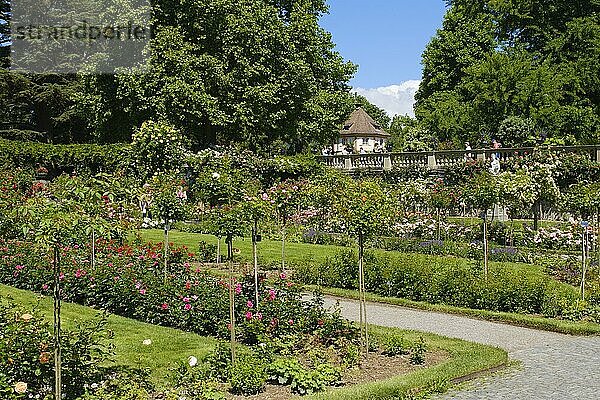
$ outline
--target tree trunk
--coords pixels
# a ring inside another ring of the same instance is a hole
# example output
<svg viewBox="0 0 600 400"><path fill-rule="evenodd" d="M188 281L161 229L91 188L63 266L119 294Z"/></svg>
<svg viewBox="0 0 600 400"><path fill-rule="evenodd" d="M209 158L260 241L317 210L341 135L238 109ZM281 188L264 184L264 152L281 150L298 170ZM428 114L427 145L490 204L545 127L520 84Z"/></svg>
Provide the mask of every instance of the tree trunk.
<svg viewBox="0 0 600 400"><path fill-rule="evenodd" d="M169 224L165 222L164 231L164 268L163 266L164 272L164 280L165 284L167 282L168 268L168 264L169 236Z"/></svg>
<svg viewBox="0 0 600 400"><path fill-rule="evenodd" d="M441 238L441 220L440 209L438 208L436 208L437 216L437 240L439 241Z"/></svg>
<svg viewBox="0 0 600 400"><path fill-rule="evenodd" d="M486 281L488 277L488 249L487 228L487 218L486 214L484 214L483 223L483 242L484 264L484 277Z"/></svg>
<svg viewBox="0 0 600 400"><path fill-rule="evenodd" d="M254 225L252 231L252 245L253 255L254 273L255 295L255 305L257 312L259 308L259 291L258 272L257 249L257 238L258 230L257 221L254 221Z"/></svg>
<svg viewBox="0 0 600 400"><path fill-rule="evenodd" d="M221 262L221 236L217 237L217 249L216 262L218 266Z"/></svg>
<svg viewBox="0 0 600 400"><path fill-rule="evenodd" d="M366 297L366 290L364 268L364 237L362 233L359 233L359 291L360 319L359 317L361 328L361 341L363 341L364 352L368 355L369 351L368 323L367 320Z"/></svg>
<svg viewBox="0 0 600 400"><path fill-rule="evenodd" d="M282 244L281 253L282 271L284 274L286 269L285 266L285 246L286 232L285 225L283 225L282 228Z"/></svg>
<svg viewBox="0 0 600 400"><path fill-rule="evenodd" d="M54 278L54 324L54 356L55 378L55 400L62 400L62 390L61 367L61 300L60 277L60 268L59 249L58 245L55 245L54 250L53 266Z"/></svg>
<svg viewBox="0 0 600 400"><path fill-rule="evenodd" d="M537 231L539 228L539 221L540 217L539 213L540 209L540 205L539 201L536 201L534 204L534 222L534 231Z"/></svg>
<svg viewBox="0 0 600 400"><path fill-rule="evenodd" d="M235 289L234 268L233 257L232 236L228 234L227 239L228 254L229 272L229 283L230 327L230 337L231 355L232 365L235 365L236 361L236 351L235 347L236 343L235 324Z"/></svg>
<svg viewBox="0 0 600 400"><path fill-rule="evenodd" d="M95 264L95 230L96 229L92 228L92 251L91 262L91 266L92 270L94 270Z"/></svg>

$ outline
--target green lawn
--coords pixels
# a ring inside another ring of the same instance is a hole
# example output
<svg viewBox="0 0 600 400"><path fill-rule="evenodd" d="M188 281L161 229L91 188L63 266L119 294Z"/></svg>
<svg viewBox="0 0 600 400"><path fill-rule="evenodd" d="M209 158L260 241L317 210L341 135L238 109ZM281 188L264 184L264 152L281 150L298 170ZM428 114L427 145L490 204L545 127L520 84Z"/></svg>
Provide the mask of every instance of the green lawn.
<svg viewBox="0 0 600 400"><path fill-rule="evenodd" d="M324 262L327 257L335 257L339 251L348 248L339 246L327 245L319 245L303 243L286 243L286 261L293 270L293 264L302 264L307 263L320 264ZM266 267L278 267L281 263L281 241L264 240L258 244L258 257L259 265ZM192 251L197 252L200 240L211 244L217 244L217 238L212 235L199 234L175 231L170 231L169 241L177 245L185 245ZM541 267L528 264L489 262L490 270L500 267L507 267L522 275L537 276L545 275ZM238 239L233 242L234 247L242 252L237 256L241 261L250 263L252 259L252 242L248 239ZM140 235L143 240L154 242L160 242L164 240L163 230L140 230ZM430 260L443 259L448 257L435 256L414 253L410 257ZM375 250L375 253L393 255L403 258L406 254L394 251ZM453 263L469 263L471 260L453 257ZM226 248L222 240L221 254L226 255Z"/></svg>
<svg viewBox="0 0 600 400"><path fill-rule="evenodd" d="M430 393L439 390L446 390L458 378L489 369L505 365L508 359L506 351L496 348L443 337L433 334L390 328L371 326L371 334L376 337L384 337L388 335L401 335L410 341L415 341L422 336L430 350L441 350L450 355L448 359L434 366L382 381L359 385L332 389L324 393L306 398L331 399L345 399L349 400L389 398L390 394L395 394L418 390L422 393ZM205 355L214 347L215 340L172 329L142 323L129 319L111 315L108 319L108 328L114 332L114 343L116 347L116 364L150 369L154 383L164 388L168 383L165 377L171 367L193 355L199 358ZM19 304L29 307L39 303L39 310L50 322L52 318L52 299L39 297L31 292L0 285L0 297L9 297ZM65 329L73 328L78 321L83 321L98 316L98 312L88 307L65 303L62 310L63 325ZM144 339L152 339L152 344L148 346L141 344Z"/></svg>
<svg viewBox="0 0 600 400"><path fill-rule="evenodd" d="M285 248L286 262L292 264L310 262L321 263L328 257L334 256L343 247L326 245L317 245L301 243L294 243L286 242ZM217 244L217 238L212 235L208 235L175 231L171 231L169 237L169 241L178 245L186 245L191 251L198 252L199 241L204 241L210 244ZM264 240L258 243L259 264L266 266L277 266L281 264L281 241ZM233 246L241 251L240 257L242 261L251 262L252 258L252 244L249 238L243 239L234 239ZM155 242L162 242L164 239L164 234L162 230L142 230L140 233L143 240ZM221 251L222 255L226 255L226 247L223 240L221 242Z"/></svg>
<svg viewBox="0 0 600 400"><path fill-rule="evenodd" d="M148 324L110 314L106 328L114 332L115 357L114 364L138 368L149 368L151 372L151 380L160 387L166 384L166 378L170 368L175 367L179 361L186 361L188 357L192 355L200 358L208 354L214 347L217 342L213 339L173 329ZM28 291L19 290L5 285L0 285L0 297L11 297L14 301L27 307L34 306L40 299L38 311L51 323L53 316L53 303L51 298L38 296ZM83 321L99 315L98 311L91 308L64 302L61 314L64 329L74 328L78 321ZM146 339L151 339L152 345L146 345L142 343Z"/></svg>

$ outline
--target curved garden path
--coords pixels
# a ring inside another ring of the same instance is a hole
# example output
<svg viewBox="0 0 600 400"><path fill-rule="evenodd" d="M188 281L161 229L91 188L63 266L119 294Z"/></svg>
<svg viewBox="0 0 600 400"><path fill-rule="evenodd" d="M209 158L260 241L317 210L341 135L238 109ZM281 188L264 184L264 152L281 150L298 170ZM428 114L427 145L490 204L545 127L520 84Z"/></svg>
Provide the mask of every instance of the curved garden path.
<svg viewBox="0 0 600 400"><path fill-rule="evenodd" d="M410 309L396 306L373 303L368 303L367 309L369 323L377 325L424 331L499 347L508 350L510 359L521 361L523 366L482 379L478 379L461 391L451 391L442 396L443 399L519 399L535 400L540 399L566 399L591 400L600 399L600 337L578 337L530 329L454 315ZM326 306L332 306L339 300L343 317L356 320L359 314L358 302L350 300L326 297Z"/></svg>

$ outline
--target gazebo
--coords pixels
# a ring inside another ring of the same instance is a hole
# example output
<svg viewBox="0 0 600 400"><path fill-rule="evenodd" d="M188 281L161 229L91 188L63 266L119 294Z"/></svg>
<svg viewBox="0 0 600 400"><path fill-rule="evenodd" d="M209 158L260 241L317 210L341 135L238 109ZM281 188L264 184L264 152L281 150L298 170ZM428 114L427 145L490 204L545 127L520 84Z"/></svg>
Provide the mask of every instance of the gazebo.
<svg viewBox="0 0 600 400"><path fill-rule="evenodd" d="M361 107L363 106L357 104L349 119L344 124L337 143L333 146L335 154L347 153L350 149L352 153L363 153L384 152L388 141L391 135L383 130L379 124Z"/></svg>

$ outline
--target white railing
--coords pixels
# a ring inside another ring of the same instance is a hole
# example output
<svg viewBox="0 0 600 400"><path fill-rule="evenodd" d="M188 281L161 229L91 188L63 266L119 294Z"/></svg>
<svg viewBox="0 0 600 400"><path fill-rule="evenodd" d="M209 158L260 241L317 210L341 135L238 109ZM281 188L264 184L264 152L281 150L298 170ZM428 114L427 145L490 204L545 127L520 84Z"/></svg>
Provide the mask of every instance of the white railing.
<svg viewBox="0 0 600 400"><path fill-rule="evenodd" d="M512 158L526 156L537 150L532 147L520 148L481 149L465 150L389 153L378 153L322 156L316 157L319 161L330 167L343 170L368 170L379 171L390 170L394 168L420 167L432 170L439 169L444 169L453 165L469 159L485 161L491 159L493 154L498 156L501 162L506 162ZM558 153L575 153L585 155L593 162L600 162L600 145L590 145L586 146L559 146L551 147L550 151Z"/></svg>

